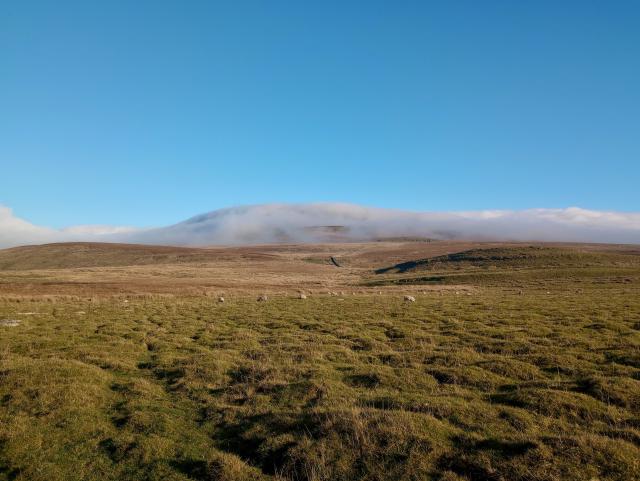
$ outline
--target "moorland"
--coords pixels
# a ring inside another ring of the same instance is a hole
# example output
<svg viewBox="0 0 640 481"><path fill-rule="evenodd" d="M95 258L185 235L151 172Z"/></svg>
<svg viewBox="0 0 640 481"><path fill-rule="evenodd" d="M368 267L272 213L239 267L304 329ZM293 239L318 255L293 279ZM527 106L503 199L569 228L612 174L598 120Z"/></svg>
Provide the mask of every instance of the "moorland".
<svg viewBox="0 0 640 481"><path fill-rule="evenodd" d="M313 245L274 245L204 249L112 244L69 243L0 250L0 480L219 480L223 481L420 480L467 481L500 480L640 480L640 247L628 245L396 241Z"/></svg>

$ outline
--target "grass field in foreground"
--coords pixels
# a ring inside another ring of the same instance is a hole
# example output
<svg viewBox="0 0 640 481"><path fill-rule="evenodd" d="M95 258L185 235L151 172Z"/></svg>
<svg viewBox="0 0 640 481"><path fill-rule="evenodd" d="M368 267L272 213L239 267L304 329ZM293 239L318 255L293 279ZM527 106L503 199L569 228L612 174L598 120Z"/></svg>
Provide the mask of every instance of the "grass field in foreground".
<svg viewBox="0 0 640 481"><path fill-rule="evenodd" d="M640 270L629 265L598 265L585 270L535 265L536 276L513 269L498 283L500 269L469 266L475 285L473 292L427 291L410 304L394 293L337 297L316 295L304 300L278 296L258 304L253 297L230 297L223 305L205 296L106 298L98 300L0 299L0 319L21 319L19 327L0 327L0 479L13 480L340 480L640 480Z"/></svg>

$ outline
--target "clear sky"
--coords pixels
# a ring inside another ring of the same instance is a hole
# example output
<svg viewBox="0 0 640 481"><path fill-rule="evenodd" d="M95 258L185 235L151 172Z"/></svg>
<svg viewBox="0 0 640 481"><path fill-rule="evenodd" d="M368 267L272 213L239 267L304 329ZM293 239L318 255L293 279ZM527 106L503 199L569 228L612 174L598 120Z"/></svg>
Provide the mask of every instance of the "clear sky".
<svg viewBox="0 0 640 481"><path fill-rule="evenodd" d="M640 211L640 4L636 1L320 1L164 1L160 0L56 1L5 0L0 5L0 202L31 222L57 227L85 223L164 225L220 207L267 202L339 201L412 210L461 210L580 206L588 209Z"/></svg>

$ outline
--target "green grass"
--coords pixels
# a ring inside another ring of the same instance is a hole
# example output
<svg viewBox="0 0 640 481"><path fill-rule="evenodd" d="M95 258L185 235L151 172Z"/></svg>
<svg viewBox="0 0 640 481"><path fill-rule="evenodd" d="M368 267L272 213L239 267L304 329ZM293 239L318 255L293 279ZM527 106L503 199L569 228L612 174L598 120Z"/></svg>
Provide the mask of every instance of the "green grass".
<svg viewBox="0 0 640 481"><path fill-rule="evenodd" d="M107 299L100 301L0 301L0 319L21 319L21 326L0 328L0 480L288 480L292 481L349 480L640 480L640 288L638 269L625 265L550 268L537 265L530 269L459 273L477 281L472 295L457 295L452 291L418 294L416 303L402 303L402 295L292 298L276 297L259 304L252 298L231 298L221 305L206 297Z"/></svg>

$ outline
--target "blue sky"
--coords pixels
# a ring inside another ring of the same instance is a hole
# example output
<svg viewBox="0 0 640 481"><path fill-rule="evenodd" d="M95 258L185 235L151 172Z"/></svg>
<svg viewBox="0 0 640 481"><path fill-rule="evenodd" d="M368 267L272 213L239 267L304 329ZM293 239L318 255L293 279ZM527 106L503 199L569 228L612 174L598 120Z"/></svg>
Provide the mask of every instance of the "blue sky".
<svg viewBox="0 0 640 481"><path fill-rule="evenodd" d="M84 223L164 225L219 207L268 202L342 201L382 207L432 211L581 206L588 209L640 211L640 4L634 1L440 2L417 1L307 2L281 1L53 1L7 0L0 5L0 202L31 222L55 227Z"/></svg>

